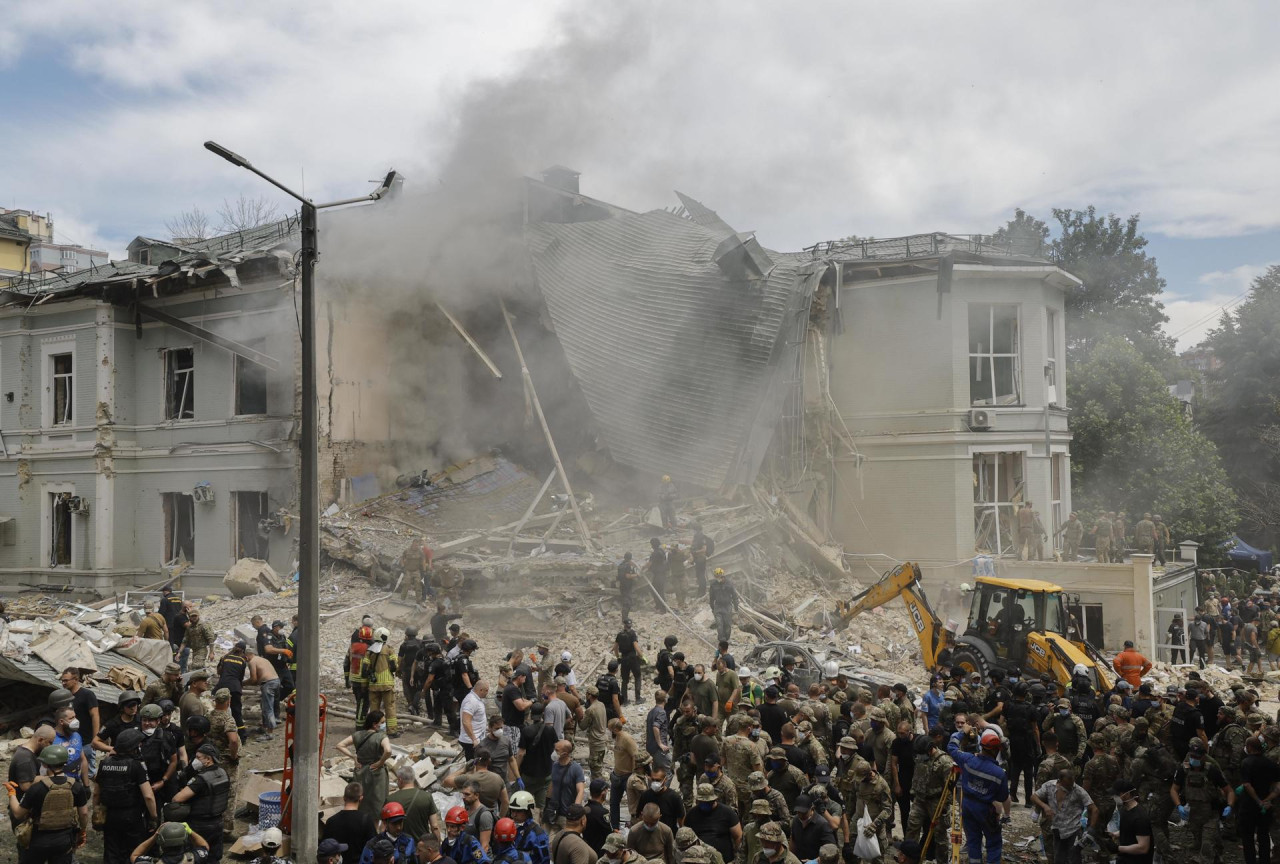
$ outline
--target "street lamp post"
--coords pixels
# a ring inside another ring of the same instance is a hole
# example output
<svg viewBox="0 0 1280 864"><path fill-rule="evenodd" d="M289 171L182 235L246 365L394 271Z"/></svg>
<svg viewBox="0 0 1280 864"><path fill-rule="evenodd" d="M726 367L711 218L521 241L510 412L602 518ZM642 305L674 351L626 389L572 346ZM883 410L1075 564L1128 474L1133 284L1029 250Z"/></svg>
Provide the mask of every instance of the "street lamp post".
<svg viewBox="0 0 1280 864"><path fill-rule="evenodd" d="M318 820L311 817L320 812L319 789L319 643L318 442L318 420L316 364L314 267L318 256L317 219L318 209L378 200L390 190L396 172L389 172L380 187L369 195L318 205L256 168L244 158L214 142L206 141L204 147L235 165L252 172L301 202L300 292L301 296L300 344L301 358L299 596L300 644L294 647L304 660L298 664L295 701L294 778L291 794L292 820L292 855L295 861L310 861L316 858L318 842Z"/></svg>

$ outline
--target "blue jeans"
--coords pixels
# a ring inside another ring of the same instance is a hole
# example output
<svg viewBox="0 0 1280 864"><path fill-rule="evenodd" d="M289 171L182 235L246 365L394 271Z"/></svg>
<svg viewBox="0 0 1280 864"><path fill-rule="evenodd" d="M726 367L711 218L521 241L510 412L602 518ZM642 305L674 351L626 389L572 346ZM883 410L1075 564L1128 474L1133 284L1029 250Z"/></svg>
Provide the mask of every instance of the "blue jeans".
<svg viewBox="0 0 1280 864"><path fill-rule="evenodd" d="M260 709L263 727L269 731L274 729L278 723L275 714L275 704L278 698L282 682L278 678L259 685L260 689Z"/></svg>
<svg viewBox="0 0 1280 864"><path fill-rule="evenodd" d="M983 841L986 840L986 864L1000 864L1002 852L1002 827L994 804L966 800L962 806L962 819L966 842L968 860L969 864L980 864L983 860Z"/></svg>

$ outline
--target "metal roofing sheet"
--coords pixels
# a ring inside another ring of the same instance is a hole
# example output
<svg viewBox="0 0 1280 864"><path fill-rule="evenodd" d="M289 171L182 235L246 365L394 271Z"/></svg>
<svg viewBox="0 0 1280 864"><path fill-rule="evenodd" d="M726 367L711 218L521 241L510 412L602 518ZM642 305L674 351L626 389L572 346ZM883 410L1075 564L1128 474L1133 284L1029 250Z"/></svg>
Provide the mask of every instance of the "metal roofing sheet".
<svg viewBox="0 0 1280 864"><path fill-rule="evenodd" d="M810 259L774 254L777 264L766 278L750 284L729 282L711 258L725 233L662 210L574 224L533 223L527 231L535 272L560 343L614 460L635 468L711 488L753 480L764 451L757 437L770 437L777 418L760 412L776 392L785 321L796 312L796 299L812 288Z"/></svg>
<svg viewBox="0 0 1280 864"><path fill-rule="evenodd" d="M60 687L60 670L55 669L33 653L26 661L0 655L0 679L20 681L55 688ZM112 667L123 666L146 675L149 682L156 677L154 673L138 662L111 651L93 654L98 667L98 676L105 680L93 682L92 689L102 703L116 704L122 691L104 678Z"/></svg>

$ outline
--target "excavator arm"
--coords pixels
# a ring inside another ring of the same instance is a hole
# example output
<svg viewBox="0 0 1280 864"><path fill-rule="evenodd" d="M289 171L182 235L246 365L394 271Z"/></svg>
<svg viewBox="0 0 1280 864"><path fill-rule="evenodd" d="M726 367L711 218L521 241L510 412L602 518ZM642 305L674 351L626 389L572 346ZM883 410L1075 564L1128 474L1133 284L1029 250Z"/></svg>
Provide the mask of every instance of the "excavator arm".
<svg viewBox="0 0 1280 864"><path fill-rule="evenodd" d="M925 667L931 669L936 665L939 653L946 647L947 632L929 603L922 586L920 570L917 564L906 562L889 571L876 583L847 601L837 601L836 608L838 616L837 629L843 630L855 616L882 606L899 597L903 599L909 611L913 627L919 639Z"/></svg>

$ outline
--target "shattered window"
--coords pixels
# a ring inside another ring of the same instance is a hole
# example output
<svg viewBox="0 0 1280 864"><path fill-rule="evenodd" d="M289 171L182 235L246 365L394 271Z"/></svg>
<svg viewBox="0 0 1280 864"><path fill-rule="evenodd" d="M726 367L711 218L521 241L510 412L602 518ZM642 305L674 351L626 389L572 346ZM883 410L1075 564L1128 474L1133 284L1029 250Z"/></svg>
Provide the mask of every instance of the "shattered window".
<svg viewBox="0 0 1280 864"><path fill-rule="evenodd" d="M1016 506L1025 496L1024 471L1024 453L980 453L973 456L974 516L975 520L975 550L996 555L1015 550L1017 535Z"/></svg>
<svg viewBox="0 0 1280 864"><path fill-rule="evenodd" d="M262 415L267 413L267 368L242 356L236 355L235 360L235 415ZM250 345L259 350L261 345Z"/></svg>
<svg viewBox="0 0 1280 864"><path fill-rule="evenodd" d="M49 567L71 566L71 493L50 493L50 548Z"/></svg>
<svg viewBox="0 0 1280 864"><path fill-rule="evenodd" d="M73 420L73 355L69 353L51 356L53 375L53 408L52 421L53 425L70 425Z"/></svg>
<svg viewBox="0 0 1280 864"><path fill-rule="evenodd" d="M234 512L235 523L233 527L233 555L236 560L247 557L264 560L268 558L268 542L269 532L265 525L267 516L268 500L266 492L246 491L232 492L235 507Z"/></svg>
<svg viewBox="0 0 1280 864"><path fill-rule="evenodd" d="M189 494L171 492L161 494L165 533L164 539L163 564L172 565L182 561L194 563L194 497Z"/></svg>
<svg viewBox="0 0 1280 864"><path fill-rule="evenodd" d="M1018 326L1018 307L1014 305L969 304L969 360L971 405L1011 405L1020 403L1020 382Z"/></svg>
<svg viewBox="0 0 1280 864"><path fill-rule="evenodd" d="M165 367L166 399L165 418L169 420L190 419L194 417L194 352L192 348L168 349L164 352Z"/></svg>

